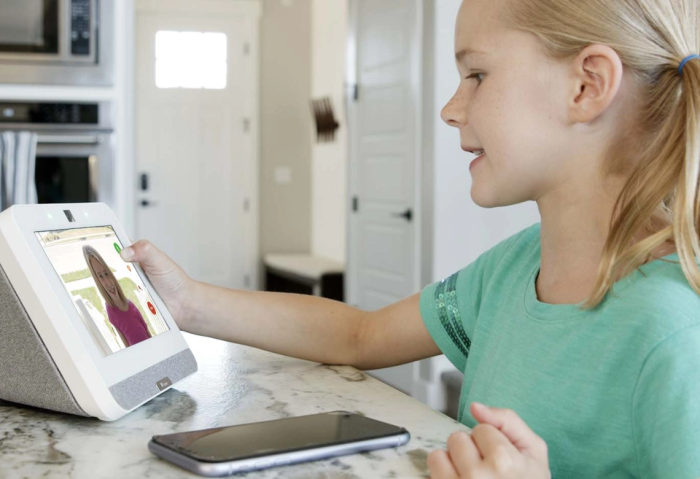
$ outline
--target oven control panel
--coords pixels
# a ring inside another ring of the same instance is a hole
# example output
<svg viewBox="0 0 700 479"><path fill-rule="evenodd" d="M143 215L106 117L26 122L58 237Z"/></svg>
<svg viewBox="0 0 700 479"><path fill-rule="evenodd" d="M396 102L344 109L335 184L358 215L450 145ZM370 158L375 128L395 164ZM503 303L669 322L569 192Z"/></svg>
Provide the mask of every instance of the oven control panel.
<svg viewBox="0 0 700 479"><path fill-rule="evenodd" d="M16 123L74 125L97 125L99 121L99 105L95 103L66 103L44 102L0 102L0 123Z"/></svg>
<svg viewBox="0 0 700 479"><path fill-rule="evenodd" d="M90 55L91 19L91 0L71 0L71 55Z"/></svg>

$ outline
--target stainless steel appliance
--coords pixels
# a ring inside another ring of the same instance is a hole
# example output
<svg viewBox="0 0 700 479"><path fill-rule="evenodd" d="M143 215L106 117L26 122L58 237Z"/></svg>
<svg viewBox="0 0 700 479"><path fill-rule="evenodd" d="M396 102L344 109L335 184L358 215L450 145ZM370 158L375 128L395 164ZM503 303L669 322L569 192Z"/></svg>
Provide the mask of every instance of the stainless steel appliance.
<svg viewBox="0 0 700 479"><path fill-rule="evenodd" d="M114 0L0 0L0 83L88 85L111 85L113 81Z"/></svg>
<svg viewBox="0 0 700 479"><path fill-rule="evenodd" d="M109 102L88 103L24 102L0 102L0 130L35 131L38 135L35 175L39 203L66 203L100 201L114 207L113 187L114 182L113 153L114 148L112 106Z"/></svg>

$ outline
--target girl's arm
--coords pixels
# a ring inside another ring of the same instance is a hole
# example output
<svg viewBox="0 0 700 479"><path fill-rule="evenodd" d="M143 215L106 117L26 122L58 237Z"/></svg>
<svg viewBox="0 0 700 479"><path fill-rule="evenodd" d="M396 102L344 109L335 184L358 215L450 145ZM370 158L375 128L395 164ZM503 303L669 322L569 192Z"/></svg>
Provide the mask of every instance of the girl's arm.
<svg viewBox="0 0 700 479"><path fill-rule="evenodd" d="M138 320L143 327L149 338L152 337L145 319L139 310L133 302L129 301L130 303L130 308L134 313L135 318Z"/></svg>
<svg viewBox="0 0 700 479"><path fill-rule="evenodd" d="M397 365L441 354L425 327L420 314L417 294L375 312L366 312L337 301L312 296L232 290L194 281L166 255L147 241L140 241L123 250L122 257L127 261L136 261L140 263L181 329L195 334L213 337L299 358L327 364L349 364L362 369L372 369Z"/></svg>
<svg viewBox="0 0 700 479"><path fill-rule="evenodd" d="M112 321L111 312L110 308L106 305L105 306L109 322L113 330L118 334L122 341L124 345L124 347L129 347L129 344L125 337L119 329Z"/></svg>
<svg viewBox="0 0 700 479"><path fill-rule="evenodd" d="M118 328L114 327L115 331L117 332L121 339L125 347L129 347L129 344L126 338L125 337Z"/></svg>
<svg viewBox="0 0 700 479"><path fill-rule="evenodd" d="M306 295L231 290L196 282L190 305L191 316L184 329L190 332L256 347L277 353L327 364L349 364L361 369L374 369L393 366L441 354L424 326L420 314L417 294L386 308L373 312L366 312L337 301Z"/></svg>

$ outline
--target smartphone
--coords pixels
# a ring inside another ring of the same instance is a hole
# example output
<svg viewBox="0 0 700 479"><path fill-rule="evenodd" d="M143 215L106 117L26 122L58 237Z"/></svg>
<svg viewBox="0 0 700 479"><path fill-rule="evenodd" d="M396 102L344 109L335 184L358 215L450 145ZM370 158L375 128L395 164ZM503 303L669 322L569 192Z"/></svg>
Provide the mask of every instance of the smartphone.
<svg viewBox="0 0 700 479"><path fill-rule="evenodd" d="M385 448L402 446L410 440L410 434L406 429L345 411L335 411L325 413L174 434L154 436L149 443L149 450L156 455L185 469L204 476L220 477L242 472L254 471L278 466L322 459Z"/></svg>

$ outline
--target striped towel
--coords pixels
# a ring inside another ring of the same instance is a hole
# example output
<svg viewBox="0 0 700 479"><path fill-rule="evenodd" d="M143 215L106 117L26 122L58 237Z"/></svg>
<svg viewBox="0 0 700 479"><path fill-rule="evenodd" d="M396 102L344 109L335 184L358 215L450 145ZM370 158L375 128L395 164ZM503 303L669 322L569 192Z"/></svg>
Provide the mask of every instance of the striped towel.
<svg viewBox="0 0 700 479"><path fill-rule="evenodd" d="M37 204L37 194L35 180L35 173L37 138L37 134L32 132L20 132L6 131L0 133L0 211L5 209L15 204Z"/></svg>

